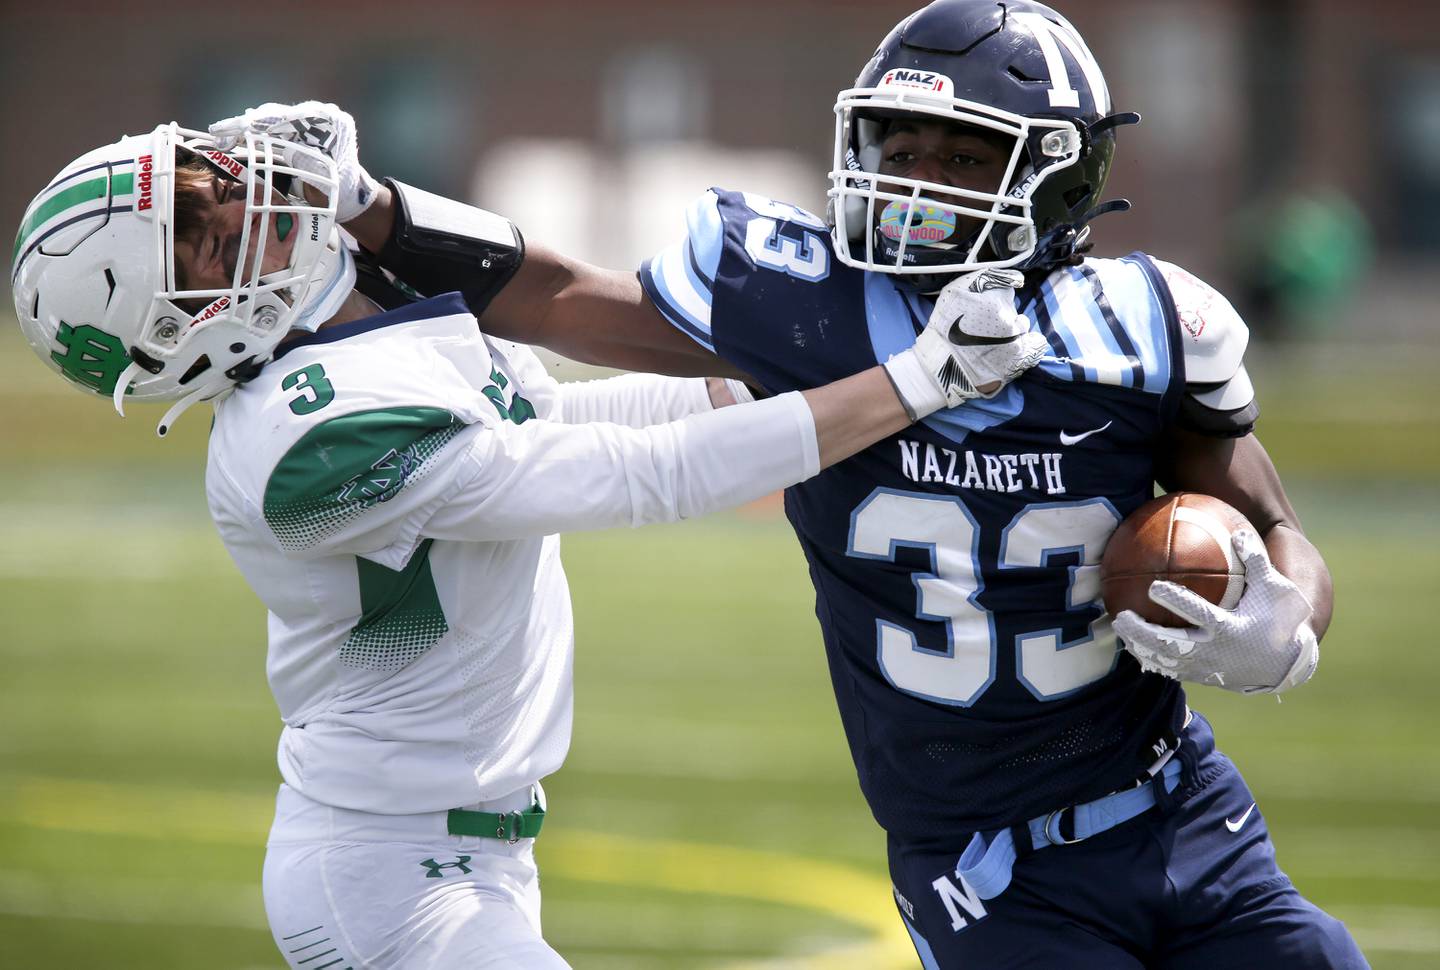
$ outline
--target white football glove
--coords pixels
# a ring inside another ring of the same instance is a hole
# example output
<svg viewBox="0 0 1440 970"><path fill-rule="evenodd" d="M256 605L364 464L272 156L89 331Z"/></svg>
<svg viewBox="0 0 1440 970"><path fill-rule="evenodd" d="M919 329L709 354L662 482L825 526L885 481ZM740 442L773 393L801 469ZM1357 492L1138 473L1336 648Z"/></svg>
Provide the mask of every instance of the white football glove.
<svg viewBox="0 0 1440 970"><path fill-rule="evenodd" d="M944 407L953 407L976 397L993 398L1006 384L1038 362L1049 345L1041 334L1030 332L1028 318L1015 312L1015 288L1023 284L1023 274L1013 269L983 270L958 277L942 288L929 321L913 347L892 357L884 365L908 414L914 421Z"/></svg>
<svg viewBox="0 0 1440 970"><path fill-rule="evenodd" d="M209 126L209 131L220 149L227 150L235 146L247 130L266 134L272 137L318 149L334 161L338 173L337 221L343 224L359 216L373 203L379 188L378 182L366 172L359 162L356 126L352 116L334 104L312 101L296 104L266 103ZM298 153L284 162L306 171L313 171L316 163Z"/></svg>
<svg viewBox="0 0 1440 970"><path fill-rule="evenodd" d="M1134 611L1124 610L1114 618L1114 630L1144 670L1180 680L1216 686L1243 693L1280 692L1307 681L1318 665L1319 643L1308 622L1313 608L1299 588L1276 570L1261 539L1254 531L1243 530L1233 534L1233 545L1246 570L1245 589L1233 612L1219 608L1183 586L1162 580L1151 583L1149 599L1195 625L1185 628L1165 627L1142 620Z"/></svg>

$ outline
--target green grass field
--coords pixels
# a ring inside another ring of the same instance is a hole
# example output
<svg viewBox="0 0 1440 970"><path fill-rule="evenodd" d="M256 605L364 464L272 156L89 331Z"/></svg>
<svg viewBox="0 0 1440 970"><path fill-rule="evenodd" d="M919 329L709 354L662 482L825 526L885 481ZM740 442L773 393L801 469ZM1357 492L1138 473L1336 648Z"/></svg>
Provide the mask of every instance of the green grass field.
<svg viewBox="0 0 1440 970"><path fill-rule="evenodd" d="M123 422L46 374L7 326L0 328L0 445L7 488L0 511L0 968L279 968L265 925L257 882L277 773L272 760L278 721L263 678L264 616L208 526L201 485L204 409L181 421L176 441L155 441L152 409ZM671 527L568 537L565 547L577 612L577 719L570 763L548 783L552 812L540 844L547 935L577 968L885 968L915 965L888 896L881 835L860 801L831 697L802 560L783 521L755 511ZM1440 588L1440 441L1435 383L1420 371L1340 376L1272 363L1257 374L1267 415L1261 429L1338 581L1339 605L1317 680L1282 703L1198 689L1191 695L1259 795L1286 869L1312 898L1349 922L1377 969L1440 966L1440 776L1431 740L1440 730L1433 694L1440 654L1428 637ZM1385 391L1370 408L1349 404L1344 390L1369 385Z"/></svg>

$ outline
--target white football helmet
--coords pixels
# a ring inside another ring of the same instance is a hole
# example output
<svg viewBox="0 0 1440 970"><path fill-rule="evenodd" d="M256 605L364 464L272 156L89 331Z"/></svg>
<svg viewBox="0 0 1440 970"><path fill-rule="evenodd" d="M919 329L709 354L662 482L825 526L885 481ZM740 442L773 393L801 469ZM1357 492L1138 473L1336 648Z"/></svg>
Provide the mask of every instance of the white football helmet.
<svg viewBox="0 0 1440 970"><path fill-rule="evenodd" d="M120 412L125 395L140 401L178 400L156 429L163 436L181 411L197 401L218 398L257 372L291 328L321 323L335 312L353 287L354 265L335 224L336 175L333 161L319 151L252 132L227 153L216 149L209 135L170 123L86 153L69 165L28 205L13 249L12 288L22 330L33 349L49 365L83 389L113 398ZM196 156L243 189L246 208L234 274L227 288L181 290L176 275L174 200L177 151L181 162ZM261 273L272 219L279 237L296 236L288 263L275 272ZM319 207L305 200L302 185L315 186L328 201Z"/></svg>

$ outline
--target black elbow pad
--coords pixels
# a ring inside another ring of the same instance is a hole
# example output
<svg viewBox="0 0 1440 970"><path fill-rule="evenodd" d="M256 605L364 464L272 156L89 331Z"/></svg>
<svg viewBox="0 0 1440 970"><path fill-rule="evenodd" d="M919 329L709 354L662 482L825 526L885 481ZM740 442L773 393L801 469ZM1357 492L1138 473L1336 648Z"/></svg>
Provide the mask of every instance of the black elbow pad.
<svg viewBox="0 0 1440 970"><path fill-rule="evenodd" d="M473 314L479 318L495 295L509 282L524 260L524 240L518 228L504 217L386 178L385 182L397 201L394 228L378 256L379 265L405 284L427 297L458 290Z"/></svg>

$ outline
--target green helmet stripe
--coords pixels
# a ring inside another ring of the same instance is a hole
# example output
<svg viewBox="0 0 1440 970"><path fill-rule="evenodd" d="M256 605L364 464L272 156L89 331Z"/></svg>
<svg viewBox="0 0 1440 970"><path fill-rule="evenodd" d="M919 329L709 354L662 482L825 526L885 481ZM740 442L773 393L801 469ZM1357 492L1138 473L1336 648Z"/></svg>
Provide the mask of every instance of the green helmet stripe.
<svg viewBox="0 0 1440 970"><path fill-rule="evenodd" d="M62 189L38 205L22 223L17 234L12 255L12 263L18 256L33 233L54 218L69 210L99 200L132 194L134 186L134 172L126 172L122 174L103 175Z"/></svg>

